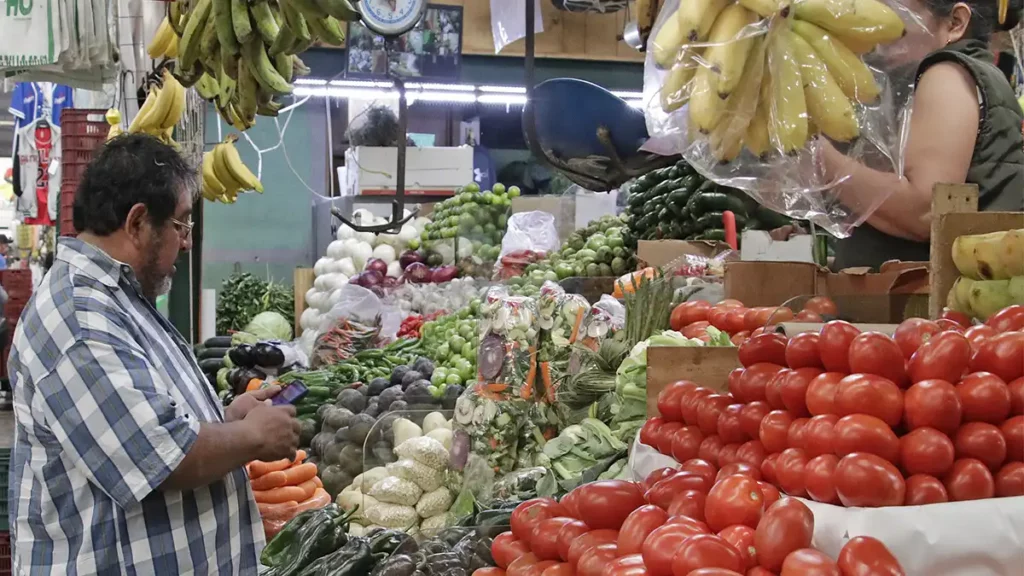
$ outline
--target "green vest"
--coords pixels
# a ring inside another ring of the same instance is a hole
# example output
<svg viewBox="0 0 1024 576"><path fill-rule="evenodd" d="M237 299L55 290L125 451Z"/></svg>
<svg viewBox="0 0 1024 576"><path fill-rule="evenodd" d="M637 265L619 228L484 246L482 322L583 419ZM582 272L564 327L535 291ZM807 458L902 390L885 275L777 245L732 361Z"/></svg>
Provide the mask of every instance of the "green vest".
<svg viewBox="0 0 1024 576"><path fill-rule="evenodd" d="M979 185L979 209L994 211L1024 211L1024 114L1004 74L994 64L994 57L983 42L975 40L962 40L927 56L918 67L917 79L932 65L946 61L957 62L969 72L976 83L980 96L980 116L974 151L966 182ZM890 236L864 224L854 230L851 237L838 243L834 269L868 266L876 268L888 260L929 261L929 243L916 242Z"/></svg>

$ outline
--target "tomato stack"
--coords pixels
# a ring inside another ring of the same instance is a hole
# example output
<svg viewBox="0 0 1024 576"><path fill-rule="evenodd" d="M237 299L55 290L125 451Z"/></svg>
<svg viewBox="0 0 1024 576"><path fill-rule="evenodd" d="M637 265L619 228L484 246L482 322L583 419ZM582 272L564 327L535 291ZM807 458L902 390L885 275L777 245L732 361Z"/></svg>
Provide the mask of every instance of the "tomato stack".
<svg viewBox="0 0 1024 576"><path fill-rule="evenodd" d="M747 338L764 332L764 326L792 321L801 322L823 322L823 316L835 316L837 309L835 304L828 298L819 296L810 299L800 312L795 314L789 307L746 307L739 300L727 299L713 305L706 301L698 300L681 303L674 308L670 317L670 327L688 338L693 338L707 340L706 330L709 325L729 334L734 345L740 346Z"/></svg>
<svg viewBox="0 0 1024 576"><path fill-rule="evenodd" d="M726 395L687 382L676 382L659 393L658 406L662 417L649 419L641 431L641 441L685 464L695 458L722 468L758 476L789 494L836 505L867 507L914 505L1024 495L1024 306L1011 306L994 315L983 325L967 327L946 318L935 322L913 318L901 324L892 336L862 331L843 321L827 322L819 332L800 334L790 339L775 333L754 334L737 350L742 367L730 374Z"/></svg>
<svg viewBox="0 0 1024 576"><path fill-rule="evenodd" d="M711 464L694 460L679 470L666 468L653 472L643 484L617 480L600 481L579 486L559 502L546 498L533 499L518 506L511 517L511 530L494 538L491 553L498 567L479 570L473 576L734 576L877 575L896 576L905 574L898 562L880 541L865 537L854 538L845 545L836 561L810 546L815 523L810 508L795 498L781 498L772 486L756 480L751 474L716 471Z"/></svg>

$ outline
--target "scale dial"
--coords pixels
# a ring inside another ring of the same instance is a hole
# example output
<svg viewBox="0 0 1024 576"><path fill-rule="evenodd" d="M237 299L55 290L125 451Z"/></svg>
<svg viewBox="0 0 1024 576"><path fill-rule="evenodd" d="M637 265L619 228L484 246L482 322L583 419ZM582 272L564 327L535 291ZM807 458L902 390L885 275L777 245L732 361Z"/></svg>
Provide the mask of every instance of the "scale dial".
<svg viewBox="0 0 1024 576"><path fill-rule="evenodd" d="M383 36L390 37L398 36L412 29L420 20L426 8L427 0L359 0L357 4L363 23L371 30Z"/></svg>

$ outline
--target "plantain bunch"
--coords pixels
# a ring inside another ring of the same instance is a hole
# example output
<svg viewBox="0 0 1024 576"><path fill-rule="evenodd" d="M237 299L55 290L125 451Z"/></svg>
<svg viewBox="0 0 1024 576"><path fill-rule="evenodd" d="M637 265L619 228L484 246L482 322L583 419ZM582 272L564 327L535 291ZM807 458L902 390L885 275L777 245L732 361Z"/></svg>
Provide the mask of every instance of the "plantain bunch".
<svg viewBox="0 0 1024 576"><path fill-rule="evenodd" d="M232 135L218 144L211 150L204 153L202 163L202 196L209 201L230 204L236 202L238 195L247 190L254 190L259 193L263 193L263 187L260 181L243 162L235 146L236 136Z"/></svg>
<svg viewBox="0 0 1024 576"><path fill-rule="evenodd" d="M661 107L668 113L688 104L688 125L692 136L704 136L717 161L730 162L745 149L760 159L775 153L788 154L803 149L811 137L819 133L835 141L847 142L861 135L855 103L872 103L879 97L880 86L861 56L904 35L904 25L897 13L880 0L682 0L676 13L668 18L655 35L651 48L656 63L669 71L661 88Z"/></svg>

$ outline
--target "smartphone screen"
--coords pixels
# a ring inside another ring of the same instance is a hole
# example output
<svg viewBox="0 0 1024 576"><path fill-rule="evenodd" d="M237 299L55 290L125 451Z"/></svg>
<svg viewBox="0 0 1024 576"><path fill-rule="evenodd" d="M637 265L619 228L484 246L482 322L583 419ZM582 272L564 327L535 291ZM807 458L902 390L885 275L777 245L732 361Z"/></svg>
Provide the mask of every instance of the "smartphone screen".
<svg viewBox="0 0 1024 576"><path fill-rule="evenodd" d="M271 400L272 405L276 405L294 404L301 400L308 392L308 388L301 382L295 381L288 384L276 395Z"/></svg>

